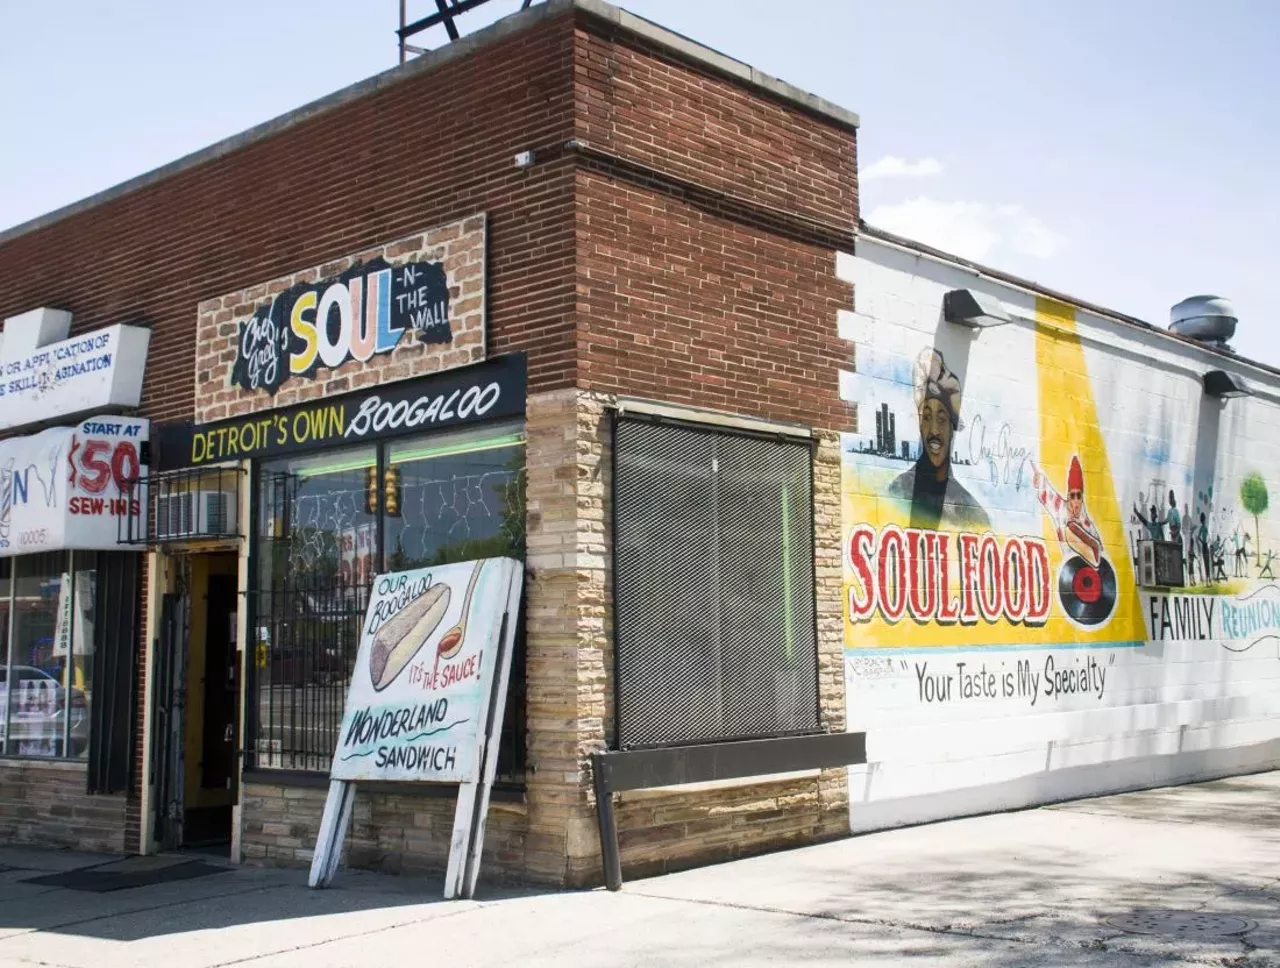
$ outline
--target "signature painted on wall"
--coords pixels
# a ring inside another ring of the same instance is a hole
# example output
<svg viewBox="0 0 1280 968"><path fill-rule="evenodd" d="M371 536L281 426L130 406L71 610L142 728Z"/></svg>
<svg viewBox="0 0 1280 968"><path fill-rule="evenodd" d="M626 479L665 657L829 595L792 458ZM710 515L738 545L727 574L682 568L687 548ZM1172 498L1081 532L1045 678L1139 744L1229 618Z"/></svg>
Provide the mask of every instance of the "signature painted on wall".
<svg viewBox="0 0 1280 968"><path fill-rule="evenodd" d="M988 425L980 414L973 417L969 434L969 449L971 458L975 464L986 464L991 484L995 486L1009 485L1019 490L1029 483L1030 472L1028 468L1030 457L1029 449L1015 446L1012 441L1012 426L1006 422L997 427Z"/></svg>

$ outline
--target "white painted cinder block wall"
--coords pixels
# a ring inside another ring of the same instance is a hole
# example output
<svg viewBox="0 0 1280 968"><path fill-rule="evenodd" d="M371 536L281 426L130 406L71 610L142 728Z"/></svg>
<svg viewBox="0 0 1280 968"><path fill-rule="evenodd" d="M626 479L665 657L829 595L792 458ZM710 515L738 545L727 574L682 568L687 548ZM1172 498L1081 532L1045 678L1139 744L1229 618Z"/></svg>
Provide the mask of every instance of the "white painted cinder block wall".
<svg viewBox="0 0 1280 968"><path fill-rule="evenodd" d="M1203 506L1210 535L1225 540L1227 582L1159 592L1121 581L1117 595L1142 616L1134 639L1120 620L1045 642L1047 632L989 625L942 632L935 623L846 624L847 729L867 732L868 765L849 769L852 828L855 832L1109 792L1273 768L1280 760L1280 589L1261 568L1269 549L1280 551L1280 379L1244 361L1234 361L1078 308L1073 314L1085 371L1068 384L1090 391L1119 509L1126 542L1143 529L1131 510L1139 495L1172 489L1195 523ZM962 379L964 429L956 432L953 451L972 462L952 471L987 510L995 532L1043 535L1055 546L1026 465L1043 466L1065 496L1065 466L1048 467L1077 409L1066 403L1060 432L1052 401L1041 400L1035 294L864 235L855 256L840 255L836 271L855 285L856 307L839 318L840 334L854 345L856 371L841 375L841 395L859 406L859 432L845 438L845 535L875 503L860 448L875 438L871 399L912 399L907 374L923 349L936 348ZM975 333L942 320L943 295L960 287L995 296L1014 318L1012 323ZM1025 668L1044 675L1048 659L1055 670L1096 665L1085 692L1058 694L1007 687L1006 674ZM1256 394L1219 403L1202 392L1202 373L1219 367L1241 375ZM1262 475L1275 508L1255 517L1240 506L1241 481L1252 472ZM995 697L958 698L961 673L983 670L998 677ZM919 445L914 407L900 406L896 444ZM929 701L921 685L929 674L952 680L952 699ZM1251 532L1244 578L1236 578L1235 544L1244 530ZM1102 509L1095 479L1085 501L1095 516ZM1131 552L1112 539L1106 551L1114 559ZM1190 625L1190 609L1215 612ZM846 552L846 585L857 580ZM882 472L897 474L905 461Z"/></svg>

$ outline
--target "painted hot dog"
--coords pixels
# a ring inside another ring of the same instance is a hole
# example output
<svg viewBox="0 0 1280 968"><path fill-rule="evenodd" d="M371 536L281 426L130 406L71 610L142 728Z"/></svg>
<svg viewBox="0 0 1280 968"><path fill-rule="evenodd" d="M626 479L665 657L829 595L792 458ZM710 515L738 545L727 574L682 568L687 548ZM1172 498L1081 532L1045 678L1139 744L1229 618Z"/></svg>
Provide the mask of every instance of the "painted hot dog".
<svg viewBox="0 0 1280 968"><path fill-rule="evenodd" d="M390 684L410 662L442 620L448 608L452 590L447 584L441 583L433 586L403 609L377 632L371 649L369 663L370 677L375 690L380 691Z"/></svg>

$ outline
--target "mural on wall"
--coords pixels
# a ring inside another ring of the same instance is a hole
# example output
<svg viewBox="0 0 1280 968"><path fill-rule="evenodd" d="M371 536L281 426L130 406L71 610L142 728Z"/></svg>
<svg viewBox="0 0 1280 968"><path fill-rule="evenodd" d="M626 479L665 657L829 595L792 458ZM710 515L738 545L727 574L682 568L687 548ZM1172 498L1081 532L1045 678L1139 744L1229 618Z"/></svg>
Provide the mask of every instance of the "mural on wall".
<svg viewBox="0 0 1280 968"><path fill-rule="evenodd" d="M936 345L921 348L908 375L900 357L860 351L860 368L847 386L858 404L861 423L873 414L876 434L845 434L843 467L847 640L850 647L990 645L1021 643L1135 643L1143 638L1136 600L1120 595L1122 579L1132 588L1132 571L1105 452L1088 386L1057 387L1063 372L1082 372L1068 357L1080 354L1079 340L1070 333L1046 327L1036 335L1038 380L1007 384L1010 398L1001 401L998 388L968 401L961 376ZM977 359L968 360L968 383L974 382Z"/></svg>
<svg viewBox="0 0 1280 968"><path fill-rule="evenodd" d="M199 303L196 354L196 423L205 423L308 401L484 361L486 349L485 290L486 216L475 215Z"/></svg>
<svg viewBox="0 0 1280 968"><path fill-rule="evenodd" d="M858 373L846 374L842 394L858 406L860 433L844 435L842 473L845 546L846 646L850 675L873 680L909 675L916 701L927 705L977 699L1020 701L1030 705L1076 696L1100 698L1109 690L1116 650L1139 647L1146 637L1125 525L1071 309L1041 299L1035 336L1027 344L1026 370L1012 370L1005 356L983 359L981 341L919 347L913 358L860 345Z"/></svg>
<svg viewBox="0 0 1280 968"><path fill-rule="evenodd" d="M850 829L861 831L1151 784L1157 778L1201 776L1272 764L1280 737L1280 515L1275 508L1280 478L1280 415L1273 378L1254 372L1249 396L1223 400L1205 393L1203 353L945 263L867 238L855 258L837 261L837 272L856 287L857 311L840 319L840 333L854 344L856 371L839 372L840 396L856 410L856 429L841 438L845 728L867 736L867 765L849 768ZM946 293L972 284L1000 302L1011 321L976 331L944 320Z"/></svg>
<svg viewBox="0 0 1280 968"><path fill-rule="evenodd" d="M1133 533L1135 548L1140 540L1163 542L1181 560L1184 580L1170 587L1143 590L1142 599L1151 641L1214 641L1230 652L1248 652L1264 642L1273 643L1280 658L1280 584L1275 573L1276 553L1263 533L1262 523L1270 507L1270 492L1264 475L1256 469L1249 469L1234 487L1216 491L1212 483L1194 493L1194 509L1189 498L1178 512L1176 489L1167 491L1168 510L1158 516L1150 505L1141 513L1147 495L1139 491L1131 519L1142 527Z"/></svg>
<svg viewBox="0 0 1280 968"><path fill-rule="evenodd" d="M1212 640L1237 653L1273 641L1280 656L1280 584L1264 524L1271 503L1267 476L1252 466L1232 476L1216 465L1216 437L1203 442L1203 466L1175 461L1161 433L1123 436L1099 423L1099 407L1114 409L1114 384L1099 389L1076 330L1074 309L1038 298L1034 333L1022 345L1025 361L1010 360L1008 346L987 355L982 339L958 338L944 347L945 330L911 356L860 345L857 372L843 375L842 395L857 405L860 432L842 435L846 667L852 682L911 679L916 702L929 704L962 700L1092 696L1100 701L1113 686L1118 650L1138 649L1147 642ZM1156 580L1142 570L1144 545L1179 567ZM1034 659L1006 654L1035 651Z"/></svg>

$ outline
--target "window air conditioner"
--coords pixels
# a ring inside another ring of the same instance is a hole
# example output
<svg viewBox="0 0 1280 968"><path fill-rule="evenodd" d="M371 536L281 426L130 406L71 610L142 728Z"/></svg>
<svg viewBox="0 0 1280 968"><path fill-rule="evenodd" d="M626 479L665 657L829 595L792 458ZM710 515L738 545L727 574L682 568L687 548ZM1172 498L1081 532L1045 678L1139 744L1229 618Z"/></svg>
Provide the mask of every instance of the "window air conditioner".
<svg viewBox="0 0 1280 968"><path fill-rule="evenodd" d="M190 491L178 491L158 496L156 503L156 537L160 540L192 537L226 535L232 533L233 515L231 493L214 490L194 490Z"/></svg>
<svg viewBox="0 0 1280 968"><path fill-rule="evenodd" d="M1181 587L1184 583L1184 578L1182 548L1180 542L1145 539L1138 541L1138 578L1140 586L1149 587Z"/></svg>

